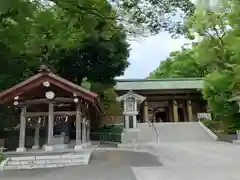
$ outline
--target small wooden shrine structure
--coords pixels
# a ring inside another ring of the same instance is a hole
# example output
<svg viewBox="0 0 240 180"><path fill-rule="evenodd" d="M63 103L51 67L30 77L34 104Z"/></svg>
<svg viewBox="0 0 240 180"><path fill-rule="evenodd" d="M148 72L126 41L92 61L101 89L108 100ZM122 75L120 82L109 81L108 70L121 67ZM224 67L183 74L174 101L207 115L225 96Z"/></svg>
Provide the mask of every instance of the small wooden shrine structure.
<svg viewBox="0 0 240 180"><path fill-rule="evenodd" d="M96 120L99 113L101 113L100 103L96 94L67 80L60 77L53 73L45 66L41 66L39 73L16 85L0 93L0 103L5 105L12 106L19 109L20 113L19 147L17 148L17 152L23 152L26 150L25 145L25 137L26 125L29 119L33 117L39 119L35 123L36 128L35 133L34 148L39 148L39 124L41 124L42 119L45 119L47 126L48 135L47 136L47 141L43 148L47 151L53 151L56 145L61 144L61 138L65 139L66 133L63 133L58 136L54 136L55 117L60 116L65 116L65 123L70 116L73 120L76 128L76 137L75 150L82 149L90 140L90 122Z"/></svg>

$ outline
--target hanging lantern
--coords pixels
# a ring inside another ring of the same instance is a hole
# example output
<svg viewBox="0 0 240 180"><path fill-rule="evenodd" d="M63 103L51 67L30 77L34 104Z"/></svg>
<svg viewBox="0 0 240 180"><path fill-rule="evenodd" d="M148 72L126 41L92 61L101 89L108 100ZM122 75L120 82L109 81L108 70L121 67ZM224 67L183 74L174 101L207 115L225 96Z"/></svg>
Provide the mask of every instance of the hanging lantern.
<svg viewBox="0 0 240 180"><path fill-rule="evenodd" d="M55 96L54 92L53 91L49 91L45 93L46 98L50 100L52 100Z"/></svg>
<svg viewBox="0 0 240 180"><path fill-rule="evenodd" d="M15 96L14 99L14 100L18 101L16 100L19 100L19 96Z"/></svg>
<svg viewBox="0 0 240 180"><path fill-rule="evenodd" d="M42 83L44 87L50 87L50 82L46 81Z"/></svg>
<svg viewBox="0 0 240 180"><path fill-rule="evenodd" d="M14 101L14 106L17 106L18 105L18 101Z"/></svg>
<svg viewBox="0 0 240 180"><path fill-rule="evenodd" d="M74 98L74 102L77 103L79 102L79 99L78 98Z"/></svg>
<svg viewBox="0 0 240 180"><path fill-rule="evenodd" d="M65 124L68 120L68 115L67 117L66 115L64 123L65 121Z"/></svg>
<svg viewBox="0 0 240 180"><path fill-rule="evenodd" d="M38 122L39 125L41 122L41 117L39 117Z"/></svg>

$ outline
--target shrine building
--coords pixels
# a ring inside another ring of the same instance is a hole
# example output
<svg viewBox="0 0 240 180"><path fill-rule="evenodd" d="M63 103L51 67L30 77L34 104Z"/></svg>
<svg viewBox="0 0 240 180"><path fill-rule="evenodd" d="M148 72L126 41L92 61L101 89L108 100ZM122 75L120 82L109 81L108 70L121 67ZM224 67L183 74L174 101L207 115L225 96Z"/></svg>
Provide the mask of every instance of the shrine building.
<svg viewBox="0 0 240 180"><path fill-rule="evenodd" d="M18 128L19 130L19 140L17 150L17 152L24 152L28 148L38 149L42 148L46 151L52 151L58 149L68 149L70 144L75 151L80 150L89 144L90 140L90 128L99 118L102 111L100 105L98 98L96 94L67 80L60 77L53 73L46 67L42 66L39 73L16 85L0 93L0 103L13 110L14 114L17 116L15 121L21 122ZM26 140L28 135L25 131L30 128L35 130L33 139L32 147L29 147L30 139ZM40 135L40 129L47 131Z"/></svg>
<svg viewBox="0 0 240 180"><path fill-rule="evenodd" d="M117 80L117 83L115 87L116 92L120 97L129 92L130 91L135 94L141 96L142 101L141 103L137 103L137 107L136 108L138 112L136 116L137 122L141 123L150 122L179 122L198 121L198 113L206 113L207 109L206 105L206 101L202 97L202 91L204 83L202 78L170 78L168 79L159 79L155 80L141 79L133 79ZM144 101L142 98L145 98Z"/></svg>

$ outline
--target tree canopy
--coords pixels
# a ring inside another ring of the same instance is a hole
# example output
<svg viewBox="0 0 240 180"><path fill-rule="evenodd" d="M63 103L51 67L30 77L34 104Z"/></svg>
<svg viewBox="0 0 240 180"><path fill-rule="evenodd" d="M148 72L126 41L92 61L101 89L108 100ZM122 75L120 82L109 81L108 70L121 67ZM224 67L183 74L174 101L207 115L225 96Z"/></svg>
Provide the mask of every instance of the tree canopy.
<svg viewBox="0 0 240 180"><path fill-rule="evenodd" d="M126 35L123 29L117 25L116 18L111 20L112 24L108 23L96 16L91 16L86 12L70 11L60 3L48 5L47 2L41 3L37 1L11 0L7 3L2 2L2 13L0 10L0 24L1 22L0 34L1 54L3 58L2 63L10 67L16 68L15 73L11 72L7 72L6 66L1 66L1 71L2 77L1 88L6 88L10 86L36 72L40 64L45 64L49 66L57 73L65 78L80 84L83 78L87 78L91 81L96 81L106 83L113 83L114 77L122 75L128 64L127 59L129 55L129 46L126 40ZM111 14L115 11L109 7L107 1L99 1L95 0L90 3L102 3L102 7L99 7L102 13ZM83 4L86 9L90 2ZM114 23L117 28L111 28ZM9 79L10 81L6 82L5 79ZM9 76L13 78L12 82Z"/></svg>

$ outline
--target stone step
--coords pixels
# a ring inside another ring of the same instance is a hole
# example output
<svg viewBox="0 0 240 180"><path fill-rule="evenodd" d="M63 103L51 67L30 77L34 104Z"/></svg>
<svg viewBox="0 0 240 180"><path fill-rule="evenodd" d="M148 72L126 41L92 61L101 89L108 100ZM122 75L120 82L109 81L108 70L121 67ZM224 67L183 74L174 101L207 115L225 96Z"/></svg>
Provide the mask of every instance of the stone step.
<svg viewBox="0 0 240 180"><path fill-rule="evenodd" d="M3 170L10 170L29 169L48 168L64 167L88 164L91 157L92 151L88 151L90 152L83 152L78 154L74 154L70 153L71 154L54 155L28 156L13 157L9 157L9 159L5 165L4 164Z"/></svg>
<svg viewBox="0 0 240 180"><path fill-rule="evenodd" d="M9 166L16 165L25 165L40 164L50 164L57 163L55 164L62 163L68 163L75 162L80 163L84 162L84 157L76 159L53 159L37 160L28 160L14 161L10 161L6 164Z"/></svg>
<svg viewBox="0 0 240 180"><path fill-rule="evenodd" d="M45 164L41 164L25 165L15 165L11 166L10 164L10 166L8 165L3 168L3 170L20 170L35 169L50 168L66 167L71 166L85 165L85 163L83 162L72 162L68 163L57 163Z"/></svg>
<svg viewBox="0 0 240 180"><path fill-rule="evenodd" d="M200 122L172 122L170 123L153 123L153 127L155 128L150 127L149 124L144 123L140 124L138 124L138 128L140 129L139 138L140 141L151 142L158 142L156 141L165 142L201 142L208 142L215 141L215 139L211 136L206 131L199 123Z"/></svg>

